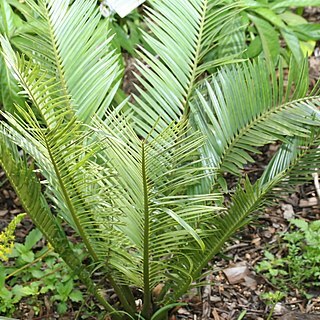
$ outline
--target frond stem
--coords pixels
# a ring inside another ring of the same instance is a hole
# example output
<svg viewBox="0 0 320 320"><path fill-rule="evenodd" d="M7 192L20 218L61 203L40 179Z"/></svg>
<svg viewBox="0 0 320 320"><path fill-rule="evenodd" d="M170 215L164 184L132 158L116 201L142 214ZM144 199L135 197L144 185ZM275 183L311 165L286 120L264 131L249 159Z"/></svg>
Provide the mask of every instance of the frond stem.
<svg viewBox="0 0 320 320"><path fill-rule="evenodd" d="M135 314L136 314L134 297L129 287L125 285L121 286L118 285L110 274L107 277L107 278L111 285L114 289L123 307L133 318Z"/></svg>
<svg viewBox="0 0 320 320"><path fill-rule="evenodd" d="M190 98L193 93L194 87L196 81L197 75L197 69L199 65L199 59L201 55L201 46L203 35L208 6L208 0L205 0L203 4L202 14L200 23L199 28L199 34L198 36L196 50L195 55L193 61L193 65L191 75L188 86L187 90L186 95L183 102L183 121L187 120L189 116L190 110L189 102Z"/></svg>
<svg viewBox="0 0 320 320"><path fill-rule="evenodd" d="M58 46L54 35L53 28L51 24L51 21L47 6L47 2L45 1L44 5L45 9L44 12L46 19L48 22L48 28L52 46L53 51L55 59L57 70L58 68L59 80L61 81L62 87L62 91L63 89L62 95L67 97L69 96L68 89L64 74L63 67L61 63L61 59L59 54L58 51Z"/></svg>
<svg viewBox="0 0 320 320"><path fill-rule="evenodd" d="M144 226L143 261L143 267L144 289L144 299L143 303L142 316L146 319L150 319L151 307L151 303L150 277L149 244L150 238L149 240L150 235L149 212L148 189L147 182L146 163L145 154L145 141L143 141L141 151L142 149L142 176L144 199Z"/></svg>

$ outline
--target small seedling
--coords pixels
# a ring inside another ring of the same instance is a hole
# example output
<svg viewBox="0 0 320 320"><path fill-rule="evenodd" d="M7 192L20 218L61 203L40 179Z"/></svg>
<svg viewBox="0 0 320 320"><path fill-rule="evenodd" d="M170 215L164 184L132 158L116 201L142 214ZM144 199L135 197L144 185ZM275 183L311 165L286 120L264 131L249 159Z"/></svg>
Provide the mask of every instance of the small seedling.
<svg viewBox="0 0 320 320"><path fill-rule="evenodd" d="M286 296L283 292L279 291L274 291L276 292L268 292L263 294L262 293L260 297L264 300L267 305L271 306L271 309L269 314L267 318L267 320L270 320L274 312L275 307L278 302L280 301Z"/></svg>
<svg viewBox="0 0 320 320"><path fill-rule="evenodd" d="M309 298L308 289L320 286L320 221L315 221L309 223L301 219L295 219L291 221L291 231L282 235L280 244L283 248L285 253L283 257L277 257L268 251L264 254L266 259L260 262L256 268L257 272L261 273L275 286L284 293L288 293L291 289L296 289L305 296Z"/></svg>

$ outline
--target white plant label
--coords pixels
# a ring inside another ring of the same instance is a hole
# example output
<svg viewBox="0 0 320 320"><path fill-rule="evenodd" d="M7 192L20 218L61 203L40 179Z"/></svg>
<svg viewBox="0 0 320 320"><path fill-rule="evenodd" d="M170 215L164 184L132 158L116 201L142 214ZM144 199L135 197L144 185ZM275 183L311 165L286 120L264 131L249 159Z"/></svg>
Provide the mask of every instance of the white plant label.
<svg viewBox="0 0 320 320"><path fill-rule="evenodd" d="M102 15L106 17L110 16L112 13L116 12L119 16L123 18L131 12L140 5L144 3L147 0L103 0L101 3L100 8Z"/></svg>

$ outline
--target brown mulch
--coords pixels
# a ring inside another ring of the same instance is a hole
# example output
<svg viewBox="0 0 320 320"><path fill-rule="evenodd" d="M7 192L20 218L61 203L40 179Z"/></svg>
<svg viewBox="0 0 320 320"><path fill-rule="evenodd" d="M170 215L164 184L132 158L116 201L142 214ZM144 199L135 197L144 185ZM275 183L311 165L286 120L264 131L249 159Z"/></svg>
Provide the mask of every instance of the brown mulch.
<svg viewBox="0 0 320 320"><path fill-rule="evenodd" d="M228 319L232 320L238 318L242 311L246 311L244 319L255 319L259 320L266 319L270 310L259 297L263 293L277 290L269 281L254 271L258 262L262 260L264 251L267 247L278 242L280 233L288 230L288 218L303 218L311 221L320 219L320 213L319 202L316 196L314 188L311 187L307 190L302 190L300 194L295 194L284 202L278 207L268 208L258 220L245 228L229 246L224 251L225 257L214 261L212 267L212 285L203 289L202 296L208 294L205 290L209 291L210 300L203 305L202 316L206 315L203 319L210 319L219 320ZM293 292L280 303L276 304L272 319L302 319L301 312L306 319L320 319L320 295L308 300L301 297L297 292ZM313 313L308 318L304 313ZM299 197L304 194L303 198Z"/></svg>
<svg viewBox="0 0 320 320"><path fill-rule="evenodd" d="M319 23L320 19L320 8L318 7L306 7L304 10L303 16L309 21L313 23Z"/></svg>

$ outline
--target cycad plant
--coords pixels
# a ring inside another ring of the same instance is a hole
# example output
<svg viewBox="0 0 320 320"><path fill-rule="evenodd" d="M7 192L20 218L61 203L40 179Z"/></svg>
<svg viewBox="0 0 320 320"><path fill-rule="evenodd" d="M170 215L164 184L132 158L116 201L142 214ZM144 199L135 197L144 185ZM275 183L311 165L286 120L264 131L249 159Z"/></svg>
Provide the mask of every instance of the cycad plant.
<svg viewBox="0 0 320 320"><path fill-rule="evenodd" d="M311 174L319 162L319 149L313 147L319 143L320 103L317 90L307 97L308 77L306 64L298 68L293 62L286 80L280 63L277 74L269 61L244 62L234 65L228 56L209 62L205 57L225 34L227 25L242 8L235 3L224 7L221 0L157 0L146 12L149 31L143 35L151 50L139 49L142 62L137 62L139 84L138 95L116 106L113 99L121 82L122 71L112 44L112 35L107 36L108 20L101 21L94 0L26 0L32 13L28 18L35 28L32 33L23 34L19 47L23 54L15 52L6 36L1 38L2 51L8 68L14 76L28 102L23 105L17 103L12 113L2 113L0 151L0 162L27 212L55 250L74 271L109 314L116 319L127 318L164 319L168 312L191 287L195 286L208 262L222 249L225 242L242 226L248 223L274 193L275 187L283 191ZM276 141L283 142L281 147L258 181L252 182L244 175L245 164L252 162L258 147ZM84 245L86 259L82 262L73 250L64 228L67 223ZM121 304L112 306L102 291L105 286L113 287ZM228 190L225 173L235 175L239 182L235 190ZM137 310L134 293L138 288L143 294L143 307ZM97 269L109 283L93 281ZM205 70L220 67L214 75L205 78Z"/></svg>

